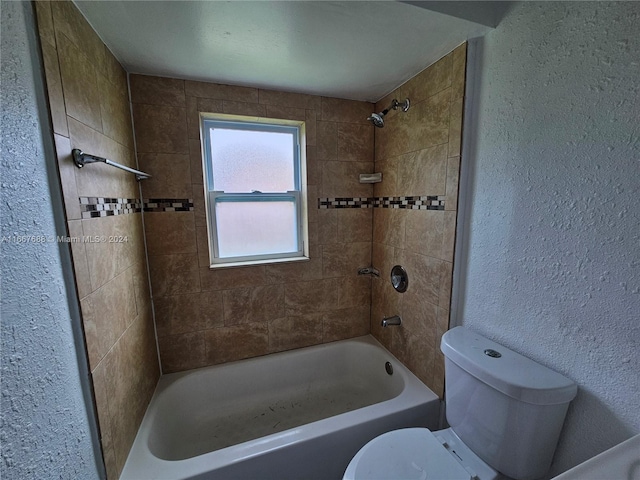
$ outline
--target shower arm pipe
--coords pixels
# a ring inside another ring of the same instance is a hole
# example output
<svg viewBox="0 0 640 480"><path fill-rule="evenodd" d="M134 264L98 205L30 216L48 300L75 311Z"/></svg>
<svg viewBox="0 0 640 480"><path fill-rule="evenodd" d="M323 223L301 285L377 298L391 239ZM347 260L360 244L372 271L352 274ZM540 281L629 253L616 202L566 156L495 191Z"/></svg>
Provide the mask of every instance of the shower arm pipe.
<svg viewBox="0 0 640 480"><path fill-rule="evenodd" d="M401 104L398 100L394 98L391 103L391 104L388 108L384 110L385 114L390 110L397 110L400 106L403 112L407 112L409 110L410 106L410 102L409 98L406 98Z"/></svg>
<svg viewBox="0 0 640 480"><path fill-rule="evenodd" d="M82 168L85 164L96 163L100 162L123 170L132 173L136 176L136 180L139 181L146 179L151 178L151 175L146 173L115 162L106 158L101 157L85 153L79 149L73 149L72 154L74 162L78 168Z"/></svg>

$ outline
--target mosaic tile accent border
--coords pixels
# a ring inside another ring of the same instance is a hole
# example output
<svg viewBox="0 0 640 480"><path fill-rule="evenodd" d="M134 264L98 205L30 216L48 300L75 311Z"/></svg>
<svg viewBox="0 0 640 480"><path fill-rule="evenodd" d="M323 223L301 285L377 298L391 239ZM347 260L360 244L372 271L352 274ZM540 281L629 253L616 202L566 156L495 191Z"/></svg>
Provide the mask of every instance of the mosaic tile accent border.
<svg viewBox="0 0 640 480"><path fill-rule="evenodd" d="M193 199L147 199L143 200L137 199L97 197L79 197L81 216L82 219L95 218L144 212L165 212L194 211Z"/></svg>
<svg viewBox="0 0 640 480"><path fill-rule="evenodd" d="M135 213L141 212L143 205L140 199L113 198L99 197L79 197L81 216L82 219L95 218L119 215Z"/></svg>
<svg viewBox="0 0 640 480"><path fill-rule="evenodd" d="M400 197L352 197L318 198L318 208L323 209L354 208L380 208L403 209L426 210L445 210L445 196L402 196Z"/></svg>
<svg viewBox="0 0 640 480"><path fill-rule="evenodd" d="M190 211L194 211L194 206L193 199L146 199L144 202L144 212L169 212Z"/></svg>

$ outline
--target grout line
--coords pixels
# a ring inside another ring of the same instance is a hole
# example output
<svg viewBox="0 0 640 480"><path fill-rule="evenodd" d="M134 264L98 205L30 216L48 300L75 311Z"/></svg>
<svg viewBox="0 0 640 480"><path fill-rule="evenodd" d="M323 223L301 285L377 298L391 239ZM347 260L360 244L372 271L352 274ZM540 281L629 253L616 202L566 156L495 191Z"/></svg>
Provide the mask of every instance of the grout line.
<svg viewBox="0 0 640 480"><path fill-rule="evenodd" d="M163 371L159 346L159 341L156 322L155 308L153 296L153 289L151 279L149 257L145 226L144 209L141 210L142 235L144 248L144 253L146 264L147 279L149 290L149 297L154 334L158 365L160 376L163 376ZM131 91L131 84L130 80L131 74L127 72L127 85L129 105L129 110L132 128L133 150L136 166L139 170L137 142L135 131L135 127L133 111L133 105ZM143 197L142 186L142 182L137 182L139 197L142 203Z"/></svg>

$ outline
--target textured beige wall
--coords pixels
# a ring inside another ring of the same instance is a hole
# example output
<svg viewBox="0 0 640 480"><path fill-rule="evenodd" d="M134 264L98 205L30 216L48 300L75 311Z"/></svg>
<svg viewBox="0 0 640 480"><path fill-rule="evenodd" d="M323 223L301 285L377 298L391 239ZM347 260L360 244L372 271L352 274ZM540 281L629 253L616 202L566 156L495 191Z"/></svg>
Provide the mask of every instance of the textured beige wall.
<svg viewBox="0 0 640 480"><path fill-rule="evenodd" d="M411 101L411 107L407 114L399 111L388 114L384 128L375 131L375 171L383 173L383 181L375 186L375 196L439 196L445 201L444 210L374 209L372 263L381 271L381 277L373 280L371 332L381 342L435 392L442 396L444 385L444 365L439 346L441 336L448 328L456 221L466 57L465 43L380 101L376 106L377 112L387 107L393 97L402 102L407 96ZM390 268L397 264L403 265L409 274L409 289L403 295L392 289L389 279ZM403 326L382 328L380 322L383 316L402 315Z"/></svg>
<svg viewBox="0 0 640 480"><path fill-rule="evenodd" d="M184 370L367 334L369 330L371 279L357 276L357 268L369 266L371 257L372 209L318 209L318 197L372 196L372 186L359 184L359 173L373 172L374 131L366 120L374 106L368 103L226 85L149 76L132 75L130 80L139 165L154 176L142 184L145 199L183 199L193 201L194 211L145 212L145 226L161 359L164 372ZM209 268L199 124L199 112L222 113L306 121L308 203L310 262L215 269Z"/></svg>
<svg viewBox="0 0 640 480"><path fill-rule="evenodd" d="M135 168L135 159L126 73L71 2L37 2L36 7L55 142L70 237L104 236L107 240L96 243L71 243L77 291L80 304L105 462L109 479L118 478L159 376L143 237L141 213L82 219L79 197L95 197L137 199L139 190L133 175L103 164L93 164L77 170L71 158L71 148L79 148L94 155L103 156ZM127 241L109 243L109 236L126 236Z"/></svg>

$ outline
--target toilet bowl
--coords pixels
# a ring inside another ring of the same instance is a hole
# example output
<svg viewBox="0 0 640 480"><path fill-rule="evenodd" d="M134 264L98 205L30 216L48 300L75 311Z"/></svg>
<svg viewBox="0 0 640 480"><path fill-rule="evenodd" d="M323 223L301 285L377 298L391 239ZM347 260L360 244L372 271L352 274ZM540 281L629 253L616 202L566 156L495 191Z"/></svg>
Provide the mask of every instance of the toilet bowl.
<svg viewBox="0 0 640 480"><path fill-rule="evenodd" d="M425 428L407 428L386 433L375 438L366 444L351 461L342 480L425 480L429 479L466 480L497 480L505 478L489 466L463 444L451 429L432 432Z"/></svg>
<svg viewBox="0 0 640 480"><path fill-rule="evenodd" d="M343 480L500 480L504 479L531 480L543 477L549 469L569 404L578 391L573 381L546 367L462 327L455 327L442 336L441 349L445 357L445 386L446 417L450 428L433 432L425 428L408 428L382 434L364 445L353 458L346 469Z"/></svg>

